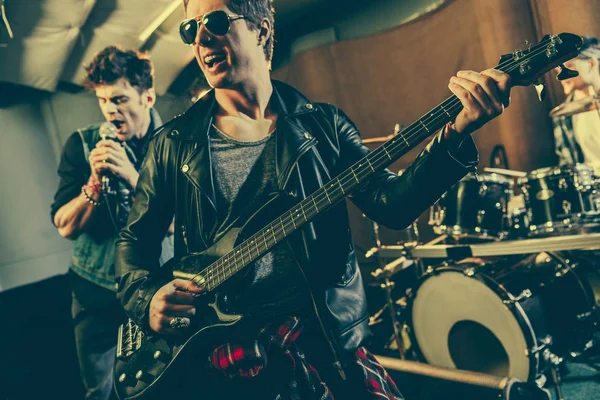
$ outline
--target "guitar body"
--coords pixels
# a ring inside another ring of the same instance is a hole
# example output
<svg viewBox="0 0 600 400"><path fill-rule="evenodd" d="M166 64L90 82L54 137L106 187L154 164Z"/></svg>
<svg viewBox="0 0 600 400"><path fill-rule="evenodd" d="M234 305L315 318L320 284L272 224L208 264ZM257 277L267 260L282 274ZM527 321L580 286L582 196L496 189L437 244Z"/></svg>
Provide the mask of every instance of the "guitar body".
<svg viewBox="0 0 600 400"><path fill-rule="evenodd" d="M179 336L161 336L149 333L141 334L140 338L133 338L138 344L134 352L124 360L118 358L115 364L115 386L118 396L122 400L145 398L159 390L162 384L193 363L200 364L206 360L210 351L223 342L217 340L231 333L232 326L238 323L244 318L240 315L223 313L219 307L219 295L207 295L198 300L197 311L197 317L192 318L192 325Z"/></svg>
<svg viewBox="0 0 600 400"><path fill-rule="evenodd" d="M120 347L128 347L119 351L115 366L115 386L119 399L124 400L145 398L161 390L164 383L176 379L180 372L191 365L205 362L210 352L225 342L228 336L241 331L247 334L257 329L256 322L239 314L228 311L225 296L221 293L235 288L245 275L242 271L220 288L220 292L211 292L199 296L195 302L196 314L191 320L191 326L181 330L181 334L175 336L159 335L153 332L144 331L131 320L123 326L119 335ZM214 278L222 278L219 268L211 270L206 268L232 251L238 244L264 226L265 221L269 221L290 205L280 197L274 197L264 205L242 226L234 226L221 237L214 245L200 253L194 253L185 257L172 268L174 277L193 280L202 286L211 283ZM222 269L223 274L229 272Z"/></svg>

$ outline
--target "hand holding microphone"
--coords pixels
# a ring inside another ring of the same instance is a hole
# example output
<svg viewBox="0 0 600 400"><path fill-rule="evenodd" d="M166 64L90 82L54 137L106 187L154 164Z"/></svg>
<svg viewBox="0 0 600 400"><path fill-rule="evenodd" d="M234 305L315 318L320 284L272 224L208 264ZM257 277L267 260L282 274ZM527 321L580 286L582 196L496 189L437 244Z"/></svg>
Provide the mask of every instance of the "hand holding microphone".
<svg viewBox="0 0 600 400"><path fill-rule="evenodd" d="M99 134L102 140L104 141L117 139L117 129L113 123L109 122L105 122L100 126L99 130ZM101 179L102 189L103 193L112 194L115 192L110 185L109 173L103 173ZM106 159L102 162L106 163Z"/></svg>
<svg viewBox="0 0 600 400"><path fill-rule="evenodd" d="M101 125L99 133L102 139L90 153L89 160L93 178L102 183L103 191L110 193L111 189L111 177L122 179L134 190L137 183L138 173L128 157L125 150L117 140L117 129L112 123L106 122Z"/></svg>

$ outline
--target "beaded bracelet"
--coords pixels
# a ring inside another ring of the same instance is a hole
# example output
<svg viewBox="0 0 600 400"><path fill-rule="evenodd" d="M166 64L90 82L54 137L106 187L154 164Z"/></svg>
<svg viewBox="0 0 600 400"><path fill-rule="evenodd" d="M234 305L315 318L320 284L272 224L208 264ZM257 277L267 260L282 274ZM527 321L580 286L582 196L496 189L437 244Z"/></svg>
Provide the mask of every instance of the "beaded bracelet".
<svg viewBox="0 0 600 400"><path fill-rule="evenodd" d="M87 193L85 189L86 185L83 185L81 189L81 191L83 194L86 200L91 204L95 206L99 206L100 205L102 201L97 201L91 198Z"/></svg>

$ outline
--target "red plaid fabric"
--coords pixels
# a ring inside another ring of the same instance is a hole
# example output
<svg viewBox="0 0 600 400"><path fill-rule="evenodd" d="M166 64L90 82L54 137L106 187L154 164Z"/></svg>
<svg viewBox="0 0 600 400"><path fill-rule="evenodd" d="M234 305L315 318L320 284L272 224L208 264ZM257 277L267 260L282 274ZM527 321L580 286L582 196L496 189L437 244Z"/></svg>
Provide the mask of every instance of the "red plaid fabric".
<svg viewBox="0 0 600 400"><path fill-rule="evenodd" d="M374 399L402 399L402 396L394 382L387 372L371 353L365 347L359 347L356 352L356 361L359 365L364 375L364 379L367 390L371 395L372 393Z"/></svg>
<svg viewBox="0 0 600 400"><path fill-rule="evenodd" d="M225 376L229 378L257 376L267 365L268 355L273 351L278 351L283 354L287 365L278 365L274 368L290 368L291 372L285 390L277 396L277 400L335 400L326 384L321 379L316 369L307 361L304 353L295 343L302 331L303 326L298 318L290 317L281 324L267 326L260 331L257 339L246 345L228 343L220 346L213 351L209 358L209 363L213 369L219 371ZM399 400L403 399L397 387L389 375L366 348L362 347L356 351L356 362L363 374L365 389L373 399L382 399Z"/></svg>

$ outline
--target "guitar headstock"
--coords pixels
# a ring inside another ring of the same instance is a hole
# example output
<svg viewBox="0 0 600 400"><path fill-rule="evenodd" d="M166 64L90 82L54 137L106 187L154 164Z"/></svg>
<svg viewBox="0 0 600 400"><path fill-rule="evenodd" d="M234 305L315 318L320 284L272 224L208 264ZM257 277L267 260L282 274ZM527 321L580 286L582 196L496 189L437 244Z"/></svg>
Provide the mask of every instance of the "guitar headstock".
<svg viewBox="0 0 600 400"><path fill-rule="evenodd" d="M533 83L541 76L550 70L575 57L583 44L583 38L577 35L566 33L562 33L557 35L545 35L537 45L533 46L526 50L518 50L511 54L503 55L500 60L499 64L496 68L510 75L514 85L523 86L527 86Z"/></svg>

